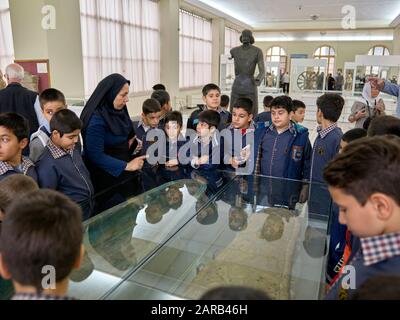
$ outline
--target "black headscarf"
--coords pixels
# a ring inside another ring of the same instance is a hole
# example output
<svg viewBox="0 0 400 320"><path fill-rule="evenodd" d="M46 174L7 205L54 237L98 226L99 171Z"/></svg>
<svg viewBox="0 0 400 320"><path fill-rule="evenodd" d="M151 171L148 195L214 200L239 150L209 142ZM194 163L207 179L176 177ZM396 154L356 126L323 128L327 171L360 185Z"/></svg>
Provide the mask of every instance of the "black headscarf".
<svg viewBox="0 0 400 320"><path fill-rule="evenodd" d="M132 134L133 130L133 125L126 106L121 110L116 110L113 103L118 94L126 83L130 85L130 81L126 79L120 74L112 74L101 81L89 99L82 113L81 118L83 125L83 137L85 133L93 114L97 114L101 116L109 127L111 132L115 135L122 136L128 136Z"/></svg>

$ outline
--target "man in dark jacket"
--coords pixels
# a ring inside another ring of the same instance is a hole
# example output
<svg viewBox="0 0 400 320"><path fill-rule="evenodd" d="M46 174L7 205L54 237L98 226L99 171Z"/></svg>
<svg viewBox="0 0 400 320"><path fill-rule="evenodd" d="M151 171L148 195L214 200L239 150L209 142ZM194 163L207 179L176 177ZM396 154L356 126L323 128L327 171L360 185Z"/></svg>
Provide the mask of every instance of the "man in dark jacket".
<svg viewBox="0 0 400 320"><path fill-rule="evenodd" d="M24 88L21 84L24 77L24 71L23 67L17 64L10 64L6 69L6 78L8 83L7 87L0 91L0 113L10 112L19 114L28 120L30 129L30 136L38 130L41 116L40 106L37 93Z"/></svg>

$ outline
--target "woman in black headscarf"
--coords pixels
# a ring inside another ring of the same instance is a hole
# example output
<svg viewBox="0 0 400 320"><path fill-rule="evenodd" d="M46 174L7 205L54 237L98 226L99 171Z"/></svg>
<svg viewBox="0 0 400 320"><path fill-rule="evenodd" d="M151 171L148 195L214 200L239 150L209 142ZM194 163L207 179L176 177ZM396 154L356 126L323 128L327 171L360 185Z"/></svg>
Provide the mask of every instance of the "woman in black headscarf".
<svg viewBox="0 0 400 320"><path fill-rule="evenodd" d="M85 161L90 172L96 193L103 191L117 185L119 185L133 178L132 172L140 170L143 166L145 157L141 157L134 159L132 155L136 142L134 129L126 105L129 100L129 91L130 81L118 74L112 74L101 81L88 101L82 113L81 119L83 122L83 127L82 134L84 142L84 153Z"/></svg>

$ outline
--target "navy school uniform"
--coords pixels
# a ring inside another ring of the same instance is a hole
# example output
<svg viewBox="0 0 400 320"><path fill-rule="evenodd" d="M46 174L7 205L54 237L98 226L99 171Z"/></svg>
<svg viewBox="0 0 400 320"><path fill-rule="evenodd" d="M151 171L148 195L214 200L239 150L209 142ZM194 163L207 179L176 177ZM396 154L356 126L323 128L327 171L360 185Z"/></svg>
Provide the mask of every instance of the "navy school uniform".
<svg viewBox="0 0 400 320"><path fill-rule="evenodd" d="M269 127L272 123L272 121L271 112L264 112L257 115L257 116L254 120L255 123L264 123L266 127Z"/></svg>
<svg viewBox="0 0 400 320"><path fill-rule="evenodd" d="M133 126L136 136L136 138L143 142L145 138L146 133L150 130L150 127L145 126L143 122L141 121L135 121L133 122Z"/></svg>
<svg viewBox="0 0 400 320"><path fill-rule="evenodd" d="M23 156L21 165L17 168L12 167L11 165L6 162L0 161L0 181L9 176L15 174L22 174L28 176L32 178L36 181L38 181L38 178L35 166L33 162L29 159L28 158Z"/></svg>
<svg viewBox="0 0 400 320"><path fill-rule="evenodd" d="M229 136L227 137L223 136L224 142L224 155L224 164L226 165L226 169L230 171L235 169L228 163L232 157L240 157L240 153L244 147L250 146L250 158L248 162L240 166L241 170L237 170L237 172L247 175L253 174L255 170L255 165L260 146L261 140L265 132L266 128L263 123L252 123L248 129L239 130L235 129L231 125L229 128ZM237 145L240 146L240 150L235 150L236 138L241 136L241 142Z"/></svg>
<svg viewBox="0 0 400 320"><path fill-rule="evenodd" d="M223 142L220 138L220 134L216 132L213 136L208 144L204 144L198 136L193 140L194 148L194 154L190 155L192 168L199 170L217 170L222 167L223 159L223 153L224 149ZM194 158L198 157L199 158L205 155L209 156L208 163L198 166L194 164ZM189 151L188 156L190 153L190 149Z"/></svg>
<svg viewBox="0 0 400 320"><path fill-rule="evenodd" d="M65 151L54 145L52 141L50 140L37 164L38 179L40 187L56 190L66 195L82 207L84 215L83 218L85 219L89 218L92 207L92 198L94 195L94 189L91 182L89 173L83 162L79 149L75 148L75 150Z"/></svg>
<svg viewBox="0 0 400 320"><path fill-rule="evenodd" d="M227 128L232 121L232 117L231 113L227 111L222 108L219 108L217 112L220 114L221 119L219 125L217 129L221 131ZM197 126L199 122L198 117L201 112L207 110L207 108L203 108L205 109L200 109L196 110L193 112L188 120L187 125L187 129L191 129L196 131Z"/></svg>
<svg viewBox="0 0 400 320"><path fill-rule="evenodd" d="M311 147L308 129L295 123L291 122L287 130L279 135L273 124L268 128L262 138L257 163L256 173L266 176L291 179L298 180L302 180L309 176L310 165Z"/></svg>

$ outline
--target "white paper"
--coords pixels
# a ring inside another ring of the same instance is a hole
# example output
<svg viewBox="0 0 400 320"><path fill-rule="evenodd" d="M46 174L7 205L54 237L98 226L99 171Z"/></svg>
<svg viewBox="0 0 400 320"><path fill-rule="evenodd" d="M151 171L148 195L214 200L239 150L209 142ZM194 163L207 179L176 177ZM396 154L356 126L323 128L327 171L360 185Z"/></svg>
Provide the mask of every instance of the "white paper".
<svg viewBox="0 0 400 320"><path fill-rule="evenodd" d="M40 74L46 74L48 73L47 64L48 63L37 63L37 73Z"/></svg>

